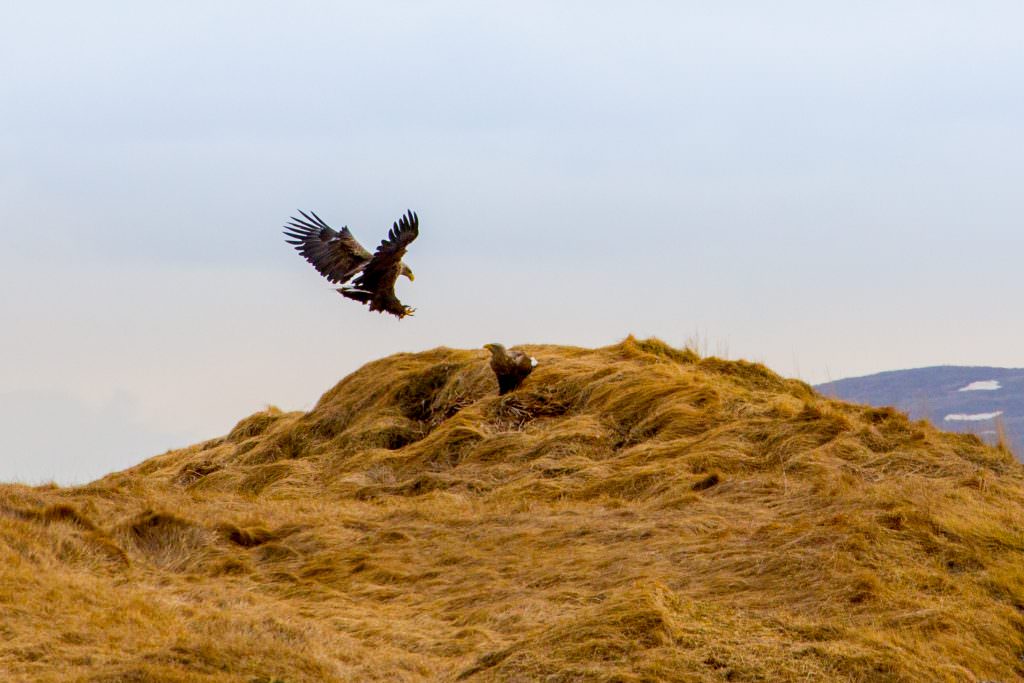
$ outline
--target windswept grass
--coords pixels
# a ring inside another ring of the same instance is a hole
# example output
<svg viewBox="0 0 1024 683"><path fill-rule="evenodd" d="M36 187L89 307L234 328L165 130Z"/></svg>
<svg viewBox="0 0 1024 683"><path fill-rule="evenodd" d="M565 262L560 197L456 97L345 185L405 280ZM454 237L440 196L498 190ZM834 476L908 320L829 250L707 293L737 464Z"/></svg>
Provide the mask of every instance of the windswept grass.
<svg viewBox="0 0 1024 683"><path fill-rule="evenodd" d="M708 358L652 340L629 339L608 348L526 347L542 363L519 390L499 398L486 351L440 350L382 358L341 381L306 415L270 409L242 420L226 437L162 455L81 488L0 486L0 679L14 681L657 681L1008 681L1024 677L1024 471L1006 450L985 446L973 436L943 433L894 411L832 401L757 364Z"/></svg>

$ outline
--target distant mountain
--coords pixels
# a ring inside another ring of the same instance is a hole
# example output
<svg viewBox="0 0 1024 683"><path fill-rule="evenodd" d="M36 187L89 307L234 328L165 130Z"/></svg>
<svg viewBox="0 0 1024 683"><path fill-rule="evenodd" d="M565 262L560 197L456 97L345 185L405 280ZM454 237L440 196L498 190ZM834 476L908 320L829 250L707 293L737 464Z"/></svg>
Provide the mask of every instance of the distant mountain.
<svg viewBox="0 0 1024 683"><path fill-rule="evenodd" d="M824 395L876 406L894 406L909 413L913 419L927 419L940 428L951 431L974 432L991 443L997 439L998 423L1002 423L1018 458L1024 455L1024 369L985 367L937 366L923 368L885 372L867 376L844 379L819 385L815 388Z"/></svg>

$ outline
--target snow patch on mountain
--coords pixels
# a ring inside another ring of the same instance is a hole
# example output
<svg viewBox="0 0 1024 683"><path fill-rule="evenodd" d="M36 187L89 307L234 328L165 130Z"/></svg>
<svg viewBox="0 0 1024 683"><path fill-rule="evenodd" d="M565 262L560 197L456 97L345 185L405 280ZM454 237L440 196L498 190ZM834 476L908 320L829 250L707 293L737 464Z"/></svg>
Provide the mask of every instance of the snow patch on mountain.
<svg viewBox="0 0 1024 683"><path fill-rule="evenodd" d="M989 413L967 414L959 413L946 415L944 418L945 421L981 421L993 419L1003 414L1003 410Z"/></svg>
<svg viewBox="0 0 1024 683"><path fill-rule="evenodd" d="M975 381L959 389L960 392L971 391L988 391L997 390L1002 388L998 380L985 380L983 381Z"/></svg>

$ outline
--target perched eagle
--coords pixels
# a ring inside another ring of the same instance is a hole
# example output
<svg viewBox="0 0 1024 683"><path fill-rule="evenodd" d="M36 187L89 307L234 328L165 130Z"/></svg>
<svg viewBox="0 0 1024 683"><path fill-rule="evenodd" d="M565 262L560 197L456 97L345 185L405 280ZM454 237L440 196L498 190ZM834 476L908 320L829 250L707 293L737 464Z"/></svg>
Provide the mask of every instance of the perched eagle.
<svg viewBox="0 0 1024 683"><path fill-rule="evenodd" d="M418 215L410 210L394 224L387 237L372 255L359 243L346 226L337 231L329 227L314 211L308 215L300 210L303 219L291 218L284 231L289 243L322 275L332 283L345 285L336 290L347 298L369 305L371 311L388 312L400 318L413 314L415 309L403 305L395 295L394 286L399 274L414 280L413 272L401 261L408 246L418 235Z"/></svg>
<svg viewBox="0 0 1024 683"><path fill-rule="evenodd" d="M492 343L484 346L492 355L490 366L497 378L499 386L499 395L503 395L517 388L537 365L537 360L518 350L509 351L502 344Z"/></svg>

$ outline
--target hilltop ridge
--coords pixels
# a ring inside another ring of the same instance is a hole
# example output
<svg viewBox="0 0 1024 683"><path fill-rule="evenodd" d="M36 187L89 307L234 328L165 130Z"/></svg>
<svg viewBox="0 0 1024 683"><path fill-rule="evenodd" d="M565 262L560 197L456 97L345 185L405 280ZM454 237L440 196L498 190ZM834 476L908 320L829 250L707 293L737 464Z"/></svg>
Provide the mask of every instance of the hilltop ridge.
<svg viewBox="0 0 1024 683"><path fill-rule="evenodd" d="M0 485L0 670L8 681L227 681L466 680L470 681L1007 680L1024 676L1024 472L1008 450L985 445L974 435L944 433L895 411L831 400L758 364L717 359L633 337L601 349L534 345L523 347L541 363L519 390L499 398L486 351L446 349L392 356L368 364L336 384L307 414L268 409L241 420L226 436L158 456L87 485L71 488Z"/></svg>

